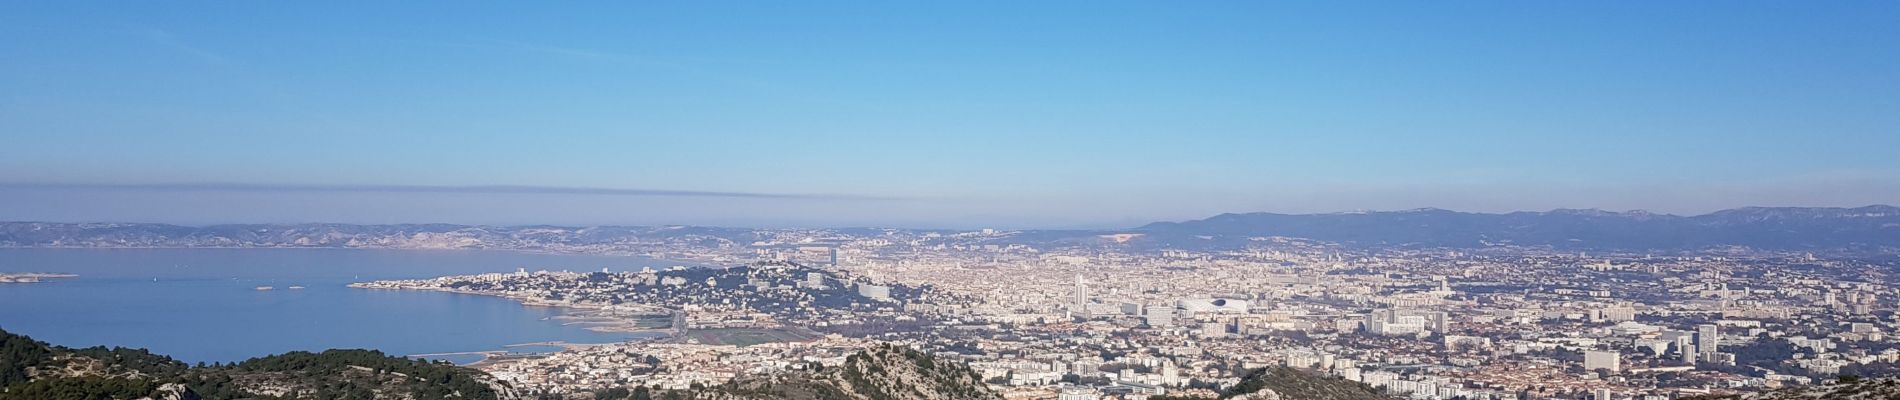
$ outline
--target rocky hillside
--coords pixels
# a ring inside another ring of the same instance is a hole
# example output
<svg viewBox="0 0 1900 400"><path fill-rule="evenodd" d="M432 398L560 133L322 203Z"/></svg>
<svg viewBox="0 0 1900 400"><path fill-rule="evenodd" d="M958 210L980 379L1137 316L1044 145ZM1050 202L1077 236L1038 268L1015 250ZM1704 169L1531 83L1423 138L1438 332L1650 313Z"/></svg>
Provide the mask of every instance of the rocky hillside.
<svg viewBox="0 0 1900 400"><path fill-rule="evenodd" d="M1392 400L1397 398L1382 394L1376 389L1357 382L1348 381L1337 377L1323 376L1287 367L1254 369L1237 384L1221 391L1220 399L1237 400ZM1150 400L1208 400L1192 397L1157 397Z"/></svg>
<svg viewBox="0 0 1900 400"><path fill-rule="evenodd" d="M320 353L298 352L253 359L231 365L191 367L168 357L137 349L99 347L76 349L54 346L0 330L0 400L129 399L228 399L251 398L295 399L466 399L475 400L515 398L509 389L484 373L472 369L389 356L370 350L331 350Z"/></svg>
<svg viewBox="0 0 1900 400"><path fill-rule="evenodd" d="M950 400L1000 400L1002 396L985 385L974 371L959 363L937 360L933 356L905 348L883 345L852 356L841 366L825 368L813 366L805 370L772 375L740 378L726 384L701 390L676 393L685 398L708 400Z"/></svg>
<svg viewBox="0 0 1900 400"><path fill-rule="evenodd" d="M1878 379L1841 381L1833 384L1791 388L1760 393L1737 395L1697 397L1692 400L1865 400L1885 400L1900 399L1900 378L1884 378Z"/></svg>

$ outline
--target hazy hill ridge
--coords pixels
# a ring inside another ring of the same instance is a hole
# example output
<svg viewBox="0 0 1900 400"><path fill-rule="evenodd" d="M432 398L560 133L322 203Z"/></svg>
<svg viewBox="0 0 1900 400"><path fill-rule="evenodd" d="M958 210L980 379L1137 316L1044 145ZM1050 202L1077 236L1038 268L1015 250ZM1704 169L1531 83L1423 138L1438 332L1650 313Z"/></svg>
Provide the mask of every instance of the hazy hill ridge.
<svg viewBox="0 0 1900 400"><path fill-rule="evenodd" d="M1149 240L1184 246L1221 244L1258 237L1295 237L1350 245L1466 248L1503 245L1542 246L1565 249L1622 250L1686 250L1721 247L1744 247L1769 250L1855 249L1889 251L1900 248L1900 206L1871 206L1855 208L1740 208L1693 216L1593 210L1567 210L1490 214L1431 209L1399 211L1290 215L1269 213L1225 214L1194 221L1153 223L1133 230L1150 235Z"/></svg>

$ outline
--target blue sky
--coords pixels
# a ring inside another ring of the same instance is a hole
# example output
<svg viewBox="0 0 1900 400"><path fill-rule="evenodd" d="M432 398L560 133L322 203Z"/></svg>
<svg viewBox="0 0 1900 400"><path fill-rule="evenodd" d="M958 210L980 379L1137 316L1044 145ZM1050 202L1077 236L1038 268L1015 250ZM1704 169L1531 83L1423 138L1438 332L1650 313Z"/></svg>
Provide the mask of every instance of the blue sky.
<svg viewBox="0 0 1900 400"><path fill-rule="evenodd" d="M0 3L0 200L0 219L219 222L693 223L743 225L1115 226L1243 211L1315 212L1430 207L1485 211L1597 208L1693 213L1746 205L1858 205L1900 201L1900 5L1890 2L1323 2L821 2L618 2L541 4L390 2L91 3L74 1ZM717 192L698 196L403 189L487 185ZM245 188L166 187L178 183L239 183Z"/></svg>

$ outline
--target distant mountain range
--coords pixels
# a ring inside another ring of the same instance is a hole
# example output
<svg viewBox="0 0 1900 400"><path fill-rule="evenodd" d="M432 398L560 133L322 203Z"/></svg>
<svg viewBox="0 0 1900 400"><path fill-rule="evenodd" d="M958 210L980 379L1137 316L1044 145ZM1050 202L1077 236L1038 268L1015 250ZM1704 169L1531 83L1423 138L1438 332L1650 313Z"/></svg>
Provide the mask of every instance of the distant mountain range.
<svg viewBox="0 0 1900 400"><path fill-rule="evenodd" d="M1641 212L1618 212L1564 209L1545 212L1517 212L1501 214L1469 213L1435 209L1295 215L1267 213L1224 214L1201 220L1154 223L1132 230L1147 236L1146 240L1177 247L1225 247L1261 237L1293 237L1358 246L1469 248L1512 245L1585 250L1686 250L1729 247L1742 247L1770 250L1854 250L1887 251L1900 249L1900 207L1880 205L1854 208L1753 207L1725 210L1702 215L1682 216Z"/></svg>
<svg viewBox="0 0 1900 400"><path fill-rule="evenodd" d="M641 227L481 226L441 224L354 225L348 224L243 224L194 227L167 224L0 222L0 247L313 247L432 249L504 249L567 252L641 253L689 248L742 250L756 244L787 244L786 237L819 238L826 241L881 237L899 245L925 240L935 244L1022 244L1047 247L1100 247L1136 250L1181 249L1209 250L1250 248L1285 237L1362 248L1477 248L1510 246L1599 251L1687 251L1742 248L1779 251L1828 251L1900 254L1900 207L1878 206L1847 208L1748 207L1692 216L1593 210L1563 210L1493 214L1432 209L1316 214L1223 214L1201 220L1154 223L1126 230L1029 230L987 235L962 235L966 231L868 228L808 229L763 229L675 226Z"/></svg>

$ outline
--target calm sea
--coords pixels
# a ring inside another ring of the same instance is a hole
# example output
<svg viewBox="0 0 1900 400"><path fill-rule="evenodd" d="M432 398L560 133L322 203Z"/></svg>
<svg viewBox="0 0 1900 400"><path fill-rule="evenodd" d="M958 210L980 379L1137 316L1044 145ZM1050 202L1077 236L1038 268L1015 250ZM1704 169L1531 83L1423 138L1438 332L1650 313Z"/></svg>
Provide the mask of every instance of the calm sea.
<svg viewBox="0 0 1900 400"><path fill-rule="evenodd" d="M505 345L558 340L581 343L599 343L632 339L636 335L593 332L548 318L561 314L561 310L526 306L501 298L428 292L351 289L344 285L365 280L422 278L446 275L513 271L517 268L588 271L604 268L620 271L677 264L637 257L555 255L488 251L430 251L301 249L0 249L0 272L69 272L80 277L32 284L0 284L0 328L71 348L98 345L141 347L189 362L227 362L288 351L336 348L372 348L399 355L497 350ZM442 357L452 361L472 361L470 357ZM257 286L273 286L276 290L258 291Z"/></svg>

